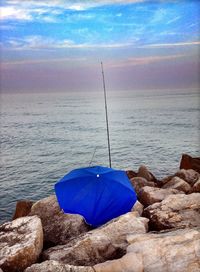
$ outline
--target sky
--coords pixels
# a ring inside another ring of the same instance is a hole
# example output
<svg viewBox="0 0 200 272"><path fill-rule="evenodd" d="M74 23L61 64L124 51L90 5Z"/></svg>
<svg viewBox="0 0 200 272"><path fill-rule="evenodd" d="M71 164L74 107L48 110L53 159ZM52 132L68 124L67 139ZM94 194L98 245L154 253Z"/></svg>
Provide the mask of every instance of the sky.
<svg viewBox="0 0 200 272"><path fill-rule="evenodd" d="M107 89L113 90L156 89L191 89L200 87L199 78L199 63L200 29L199 25L200 5L199 1L187 0L160 1L136 0L79 0L2 0L0 16L1 30L1 92L35 92L80 91L97 90L102 88L101 67L99 62L103 61Z"/></svg>

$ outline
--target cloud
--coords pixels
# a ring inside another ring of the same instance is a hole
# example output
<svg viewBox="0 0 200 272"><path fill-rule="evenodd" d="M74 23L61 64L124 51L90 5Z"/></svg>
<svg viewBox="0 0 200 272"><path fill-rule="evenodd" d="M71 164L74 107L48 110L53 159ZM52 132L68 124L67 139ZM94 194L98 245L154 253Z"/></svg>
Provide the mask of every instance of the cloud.
<svg viewBox="0 0 200 272"><path fill-rule="evenodd" d="M96 0L86 0L82 1L78 0L67 0L69 1L61 0L42 0L44 1L36 0L9 0L5 2L10 5L21 5L19 4L30 6L38 6L55 7L55 6L59 7L63 7L76 10L83 10L94 7L106 5L125 4L131 4L144 2L148 2L148 0L118 0L112 1L114 0L100 0L102 1Z"/></svg>
<svg viewBox="0 0 200 272"><path fill-rule="evenodd" d="M20 8L17 8L13 6L7 6L5 7L1 7L0 15L0 19L3 20L11 19L20 20L30 20L32 19L31 12L29 10L25 10Z"/></svg>
<svg viewBox="0 0 200 272"><path fill-rule="evenodd" d="M191 46L200 45L200 41L192 41L190 42L185 42L169 43L153 44L152 44L141 46L141 48L168 48L172 47L187 46Z"/></svg>
<svg viewBox="0 0 200 272"><path fill-rule="evenodd" d="M177 21L182 17L180 16L178 16L174 18L169 20L169 21L166 22L167 26L168 25Z"/></svg>
<svg viewBox="0 0 200 272"><path fill-rule="evenodd" d="M106 0L98 1L100 0L91 1L93 0L78 1L74 1L70 0L66 1L62 0L47 0L41 1L33 0L27 1L29 0L7 0L1 8L1 20L15 19L16 20L29 20L33 19L32 14L33 13L40 15L42 15L47 12L51 12L53 8L54 9L70 10L79 11L83 11L88 9L102 6L106 5L127 4L145 2L148 0L116 0L114 1L110 0Z"/></svg>
<svg viewBox="0 0 200 272"><path fill-rule="evenodd" d="M42 50L47 49L51 50L62 49L104 49L130 48L139 49L146 48L150 49L161 48L172 48L188 46L196 46L200 44L200 41L183 42L171 43L160 43L152 44L140 45L140 39L135 38L134 40L117 42L106 42L98 43L90 41L91 42L85 42L79 43L75 42L71 39L65 39L59 40L52 38L44 37L37 35L28 36L21 38L8 40L3 49L20 50ZM85 35L89 29L80 29L79 32Z"/></svg>
<svg viewBox="0 0 200 272"><path fill-rule="evenodd" d="M156 10L151 21L151 24L156 24L162 22L164 18L165 18L168 13L167 10L163 9L159 8L161 9Z"/></svg>
<svg viewBox="0 0 200 272"><path fill-rule="evenodd" d="M113 5L120 4L122 5L138 3L145 2L149 1L147 0L114 0L116 1L110 0L104 0L100 1L98 0L94 1L90 0L92 1L77 1L77 3L68 6L69 9L80 10L84 10L100 6L109 5ZM67 7L66 5L65 7Z"/></svg>
<svg viewBox="0 0 200 272"><path fill-rule="evenodd" d="M68 6L68 8L76 11L80 11L85 10L85 8L86 6L82 4L74 4L70 6Z"/></svg>
<svg viewBox="0 0 200 272"><path fill-rule="evenodd" d="M107 49L112 48L119 48L128 47L132 45L132 44L127 42L125 43L101 43L97 44L85 43L75 43L74 41L66 39L62 40L57 40L50 38L45 38L45 40L42 36L38 36L37 35L33 36L28 36L22 39L17 39L9 40L6 45L4 49L23 50L39 50L48 49L52 50L57 49L75 49L73 48L80 49L94 49L103 48Z"/></svg>
<svg viewBox="0 0 200 272"><path fill-rule="evenodd" d="M43 21L50 22L56 21L55 20L55 16L56 16L55 12L53 12L48 8L30 8L25 7L22 5L17 6L13 5L14 6L9 6L1 7L0 10L0 19L1 21L6 20L10 20L27 21L31 21L39 19Z"/></svg>
<svg viewBox="0 0 200 272"><path fill-rule="evenodd" d="M18 21L27 20L27 21L34 20L39 20L51 23L52 22L56 22L57 19L59 19L59 15L64 13L67 10L78 11L76 12L87 10L91 8L100 7L100 6L112 4L112 5L121 4L133 3L142 2L146 0L131 0L133 1L127 0L128 1L117 0L114 2L110 0L98 1L92 1L88 0L84 1L75 1L53 0L49 1L45 0L44 1L22 0L9 0L4 2L6 3L0 9L0 20L20 20ZM77 16L88 16L85 14L79 14L78 12ZM87 19L86 17L81 19ZM82 18L77 18L80 19Z"/></svg>
<svg viewBox="0 0 200 272"><path fill-rule="evenodd" d="M16 28L16 26L12 25L5 25L1 24L1 30L15 30Z"/></svg>
<svg viewBox="0 0 200 272"><path fill-rule="evenodd" d="M84 62L88 59L86 58L78 58L74 57L72 58L66 57L68 58L60 58L42 59L29 59L25 60L11 61L6 61L1 63L2 67L5 69L9 67L21 65L31 65L44 64L49 63L53 64L57 63L61 64L62 63L77 62Z"/></svg>
<svg viewBox="0 0 200 272"><path fill-rule="evenodd" d="M185 57L185 55L181 54L177 54L179 55L175 55L157 56L152 56L138 57L130 58L124 61L111 63L108 63L108 67L116 68L132 66L145 65L147 65L158 62L169 61L182 58L183 57Z"/></svg>
<svg viewBox="0 0 200 272"><path fill-rule="evenodd" d="M46 22L47 23L56 23L58 21L56 17L52 16L43 16L42 21Z"/></svg>

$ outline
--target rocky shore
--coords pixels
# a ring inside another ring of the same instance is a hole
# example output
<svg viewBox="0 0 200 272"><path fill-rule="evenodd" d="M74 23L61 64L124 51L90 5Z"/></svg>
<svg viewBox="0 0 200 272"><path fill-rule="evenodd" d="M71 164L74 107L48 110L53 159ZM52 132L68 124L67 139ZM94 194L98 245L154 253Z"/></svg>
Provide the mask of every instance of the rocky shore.
<svg viewBox="0 0 200 272"><path fill-rule="evenodd" d="M195 272L200 271L200 173L192 169L181 169L176 173L161 180L157 179L145 166L141 166L137 172L127 171L128 176L138 196L138 200L130 212L112 220L98 228L94 229L87 225L81 215L64 214L60 209L54 194L36 202L24 201L17 202L16 211L12 221L0 225L0 272L81 272L166 272Z"/></svg>

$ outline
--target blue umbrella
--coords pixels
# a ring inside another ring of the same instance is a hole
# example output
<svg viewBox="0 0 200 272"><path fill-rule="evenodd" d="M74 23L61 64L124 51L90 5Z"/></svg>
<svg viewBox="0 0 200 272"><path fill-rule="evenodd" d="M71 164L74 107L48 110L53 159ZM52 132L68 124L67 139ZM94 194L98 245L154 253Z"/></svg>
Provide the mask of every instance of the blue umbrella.
<svg viewBox="0 0 200 272"><path fill-rule="evenodd" d="M55 184L55 191L60 208L66 213L79 214L83 216L88 224L95 226L101 225L112 219L130 211L137 199L136 194L125 172L126 171L117 170L110 168L98 166L91 167L76 169L71 171Z"/></svg>

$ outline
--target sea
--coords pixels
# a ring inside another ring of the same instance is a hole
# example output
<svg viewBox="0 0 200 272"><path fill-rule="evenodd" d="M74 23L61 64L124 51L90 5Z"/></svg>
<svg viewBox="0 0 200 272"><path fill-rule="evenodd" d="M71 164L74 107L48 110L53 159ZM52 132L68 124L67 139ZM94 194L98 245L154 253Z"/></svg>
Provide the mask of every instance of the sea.
<svg viewBox="0 0 200 272"><path fill-rule="evenodd" d="M1 164L0 195L0 223L11 219L15 209L16 202L23 199L38 200L54 193L54 184L67 173L73 169L96 165L109 166L104 99L102 90L97 91L41 93L27 93L1 94L0 101L1 121L0 125L1 133L1 152L0 156ZM200 92L196 89L189 90L158 90L107 91L108 114L111 150L112 167L116 169L132 170L137 171L140 165L146 165L153 174L159 179L176 172L179 168L181 156L184 152L194 157L200 155Z"/></svg>

